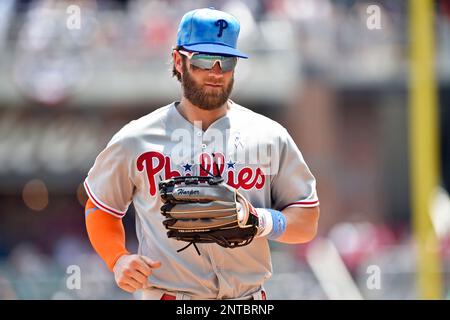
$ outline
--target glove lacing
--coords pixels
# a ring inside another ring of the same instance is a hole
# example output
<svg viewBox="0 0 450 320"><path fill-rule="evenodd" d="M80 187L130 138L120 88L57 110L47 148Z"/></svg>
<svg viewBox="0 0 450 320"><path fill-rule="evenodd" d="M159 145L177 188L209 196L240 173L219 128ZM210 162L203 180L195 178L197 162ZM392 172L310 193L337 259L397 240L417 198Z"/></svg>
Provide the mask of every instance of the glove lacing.
<svg viewBox="0 0 450 320"><path fill-rule="evenodd" d="M223 236L219 237L220 236L208 235L206 234L202 236L211 240L211 242L216 243L226 248L232 248L241 247L246 245L250 243L254 239L254 235L244 241L239 243L237 242L231 242ZM194 245L194 247L199 256L201 256L201 254L197 246L195 241L192 241L182 248L177 250L178 253L183 251L192 245Z"/></svg>
<svg viewBox="0 0 450 320"><path fill-rule="evenodd" d="M177 250L177 253L181 252L182 251L183 251L189 247L189 246L194 245L195 248L199 256L201 256L201 254L195 242L189 242L188 245L187 245L182 248Z"/></svg>

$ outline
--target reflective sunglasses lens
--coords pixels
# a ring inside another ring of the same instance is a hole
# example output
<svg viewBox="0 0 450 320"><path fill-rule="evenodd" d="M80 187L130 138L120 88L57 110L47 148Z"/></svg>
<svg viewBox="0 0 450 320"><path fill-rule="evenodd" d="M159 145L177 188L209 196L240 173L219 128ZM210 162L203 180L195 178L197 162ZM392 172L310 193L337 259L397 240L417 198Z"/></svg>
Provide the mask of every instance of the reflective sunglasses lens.
<svg viewBox="0 0 450 320"><path fill-rule="evenodd" d="M218 61L220 61L221 70L225 72L233 70L235 66L237 63L237 57L233 57L213 56L207 55L201 54L203 55L194 55L190 60L193 65L200 68L208 70L213 68L214 64Z"/></svg>
<svg viewBox="0 0 450 320"><path fill-rule="evenodd" d="M237 58L235 57L229 57L225 60L221 61L221 66L223 71L226 72L230 71L234 69L237 63Z"/></svg>
<svg viewBox="0 0 450 320"><path fill-rule="evenodd" d="M193 59L192 59L190 61L192 65L193 65L199 68L207 70L212 68L215 62L214 60Z"/></svg>

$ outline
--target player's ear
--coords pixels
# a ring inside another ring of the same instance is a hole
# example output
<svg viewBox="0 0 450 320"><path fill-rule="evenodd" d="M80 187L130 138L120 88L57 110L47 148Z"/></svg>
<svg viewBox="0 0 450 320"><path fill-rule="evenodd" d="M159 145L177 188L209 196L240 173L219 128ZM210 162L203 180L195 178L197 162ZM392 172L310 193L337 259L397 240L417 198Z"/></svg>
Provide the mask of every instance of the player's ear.
<svg viewBox="0 0 450 320"><path fill-rule="evenodd" d="M182 56L177 50L173 50L172 54L174 66L176 70L177 71L181 74L183 73L182 62Z"/></svg>

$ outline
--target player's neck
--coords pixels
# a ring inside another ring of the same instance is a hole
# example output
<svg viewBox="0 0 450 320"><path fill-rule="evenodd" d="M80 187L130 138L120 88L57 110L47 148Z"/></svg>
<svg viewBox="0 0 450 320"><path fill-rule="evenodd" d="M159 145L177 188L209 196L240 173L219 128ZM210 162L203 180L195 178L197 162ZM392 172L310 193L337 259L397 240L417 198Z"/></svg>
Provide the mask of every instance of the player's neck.
<svg viewBox="0 0 450 320"><path fill-rule="evenodd" d="M181 115L186 118L189 122L194 123L194 121L201 121L202 125L202 130L204 131L214 122L218 119L226 115L227 111L229 107L229 103L227 102L219 108L214 110L206 110L202 109L197 106L192 104L189 100L184 97L183 96L177 108Z"/></svg>

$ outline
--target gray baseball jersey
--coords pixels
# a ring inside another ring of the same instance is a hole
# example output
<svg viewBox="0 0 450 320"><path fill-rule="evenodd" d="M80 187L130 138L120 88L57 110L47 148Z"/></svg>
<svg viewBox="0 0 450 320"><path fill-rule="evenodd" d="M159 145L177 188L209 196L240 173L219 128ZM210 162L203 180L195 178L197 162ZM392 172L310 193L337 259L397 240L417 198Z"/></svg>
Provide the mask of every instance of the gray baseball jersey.
<svg viewBox="0 0 450 320"><path fill-rule="evenodd" d="M239 105L229 99L227 115L213 122L205 132L199 124L187 121L178 111L176 101L124 126L111 140L103 151L99 154L84 183L87 193L96 206L116 217L122 218L133 201L136 214L136 228L139 245L139 254L161 261L163 267L155 269L150 279L151 287L145 290L160 289L177 292L205 299L223 299L247 296L261 289L263 284L273 274L269 247L267 238L256 238L247 246L231 249L227 249L215 244L198 244L200 257L193 247L177 253L187 243L168 238L162 222L164 218L160 212L161 202L158 191L159 180L182 175L204 175L220 173L227 183L236 188L257 208L270 208L281 210L289 206L312 207L319 205L315 180L298 148L285 128L276 122Z"/></svg>

